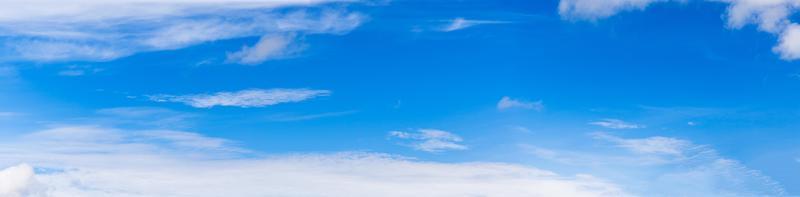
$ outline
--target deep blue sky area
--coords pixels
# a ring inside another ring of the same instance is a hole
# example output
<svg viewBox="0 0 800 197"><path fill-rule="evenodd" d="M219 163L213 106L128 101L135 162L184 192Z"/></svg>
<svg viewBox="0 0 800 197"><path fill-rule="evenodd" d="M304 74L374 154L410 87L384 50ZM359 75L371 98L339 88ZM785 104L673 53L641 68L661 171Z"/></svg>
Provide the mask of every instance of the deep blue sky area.
<svg viewBox="0 0 800 197"><path fill-rule="evenodd" d="M325 3L314 7L290 6L276 10L257 11L267 13L291 13L300 10L311 16L331 11L361 15L361 23L344 31L314 29L274 30L211 39L166 49L107 44L113 47L132 48L132 52L122 56L102 59L76 57L51 60L7 58L0 70L0 112L6 112L7 117L0 115L0 136L13 136L66 125L91 125L122 130L179 130L225 139L258 155L353 152L385 153L430 162L502 162L535 167L563 174L589 174L612 181L633 194L646 196L682 186L668 180L699 180L712 186L698 191L727 195L726 180L735 179L757 195L761 184L777 184L786 196L800 195L800 94L800 64L773 50L783 34L764 31L752 23L736 29L728 24L728 4L704 1L653 3L643 7L609 7L613 15L594 17L572 17L566 12L559 12L559 1L408 1L361 3ZM210 107L194 106L185 99L248 90L277 90L329 90L329 95L257 106L215 104ZM290 35L292 51L253 63L242 63L231 59L233 53L255 46L272 34ZM20 40L61 40L13 33L1 34L6 44ZM430 137L425 129L441 130L459 139ZM145 116L125 115L118 109L148 111ZM653 186L638 181L652 179L663 185ZM724 167L708 164L722 161L734 161ZM693 173L686 179L673 177ZM413 138L393 132L404 132Z"/></svg>

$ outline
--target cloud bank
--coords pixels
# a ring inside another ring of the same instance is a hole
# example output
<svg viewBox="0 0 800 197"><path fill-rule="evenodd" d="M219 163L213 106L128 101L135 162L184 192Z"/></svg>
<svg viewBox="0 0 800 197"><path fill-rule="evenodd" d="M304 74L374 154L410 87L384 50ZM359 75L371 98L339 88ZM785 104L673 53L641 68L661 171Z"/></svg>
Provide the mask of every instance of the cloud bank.
<svg viewBox="0 0 800 197"><path fill-rule="evenodd" d="M83 60L102 61L115 59L141 52L178 49L211 41L253 36L278 35L289 33L318 34L340 34L348 32L361 24L365 17L361 14L342 10L317 8L321 5L333 3L351 3L356 1L344 0L191 0L169 1L139 0L106 1L92 0L88 1L70 0L62 1L54 0L6 1L0 11L0 39L0 58L10 60L54 61ZM277 45L271 48L282 48Z"/></svg>
<svg viewBox="0 0 800 197"><path fill-rule="evenodd" d="M226 140L180 131L167 135L160 131L124 130L91 126L66 126L33 133L14 139L7 139L0 143L0 166L8 167L0 172L0 196L215 196L475 196L625 196L629 195L613 184L588 175L562 176L551 172L529 167L498 163L448 163L426 162L373 153L351 153L257 156L234 146Z"/></svg>
<svg viewBox="0 0 800 197"><path fill-rule="evenodd" d="M697 0L706 2L719 3L724 3L728 5L725 15L728 28L738 29L751 24L757 25L759 30L779 36L778 44L773 49L774 52L780 55L782 59L789 60L793 60L800 59L800 26L789 18L800 9L800 1L796 0ZM670 2L686 2L689 0L609 0L605 1L589 0L561 0L558 8L560 13L564 18L578 20L596 20L609 17L623 11L638 10L643 10L648 6L655 3Z"/></svg>
<svg viewBox="0 0 800 197"><path fill-rule="evenodd" d="M154 102L173 102L182 103L197 108L211 108L217 106L224 106L248 108L257 107L264 107L284 103L288 103L299 102L317 97L326 96L330 95L332 91L324 90L300 89L251 89L232 92L220 92L212 94L175 95L151 95L147 97Z"/></svg>

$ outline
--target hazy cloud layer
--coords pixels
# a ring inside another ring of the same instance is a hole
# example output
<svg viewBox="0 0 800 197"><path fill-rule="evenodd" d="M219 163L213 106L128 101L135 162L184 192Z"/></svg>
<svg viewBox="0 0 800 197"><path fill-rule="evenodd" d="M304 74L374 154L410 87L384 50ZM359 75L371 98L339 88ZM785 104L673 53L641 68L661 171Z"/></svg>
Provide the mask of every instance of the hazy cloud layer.
<svg viewBox="0 0 800 197"><path fill-rule="evenodd" d="M561 176L554 173L529 167L498 163L445 163L414 161L381 154L352 153L268 156L245 156L251 153L230 145L229 141L181 131L135 131L86 126L55 128L27 135L17 139L8 139L0 144L0 166L8 167L0 172L0 196L221 196L261 196L265 194L277 196L623 196L627 195L616 186L589 175Z"/></svg>
<svg viewBox="0 0 800 197"><path fill-rule="evenodd" d="M647 126L627 122L617 119L602 119L602 120L591 122L589 124L603 127L613 129L637 129L644 128Z"/></svg>
<svg viewBox="0 0 800 197"><path fill-rule="evenodd" d="M638 180L621 186L627 191L637 194L657 194L667 196L780 196L785 194L783 187L777 182L757 171L749 168L735 160L723 157L715 150L708 146L695 144L690 141L676 138L657 136L638 138L625 138L605 133L591 133L590 137L607 146L594 147L590 150L551 149L528 145L521 146L532 154L542 159L548 160L572 167L598 169L608 172L603 176L615 176L617 180ZM616 173L621 171L627 172L623 174Z"/></svg>

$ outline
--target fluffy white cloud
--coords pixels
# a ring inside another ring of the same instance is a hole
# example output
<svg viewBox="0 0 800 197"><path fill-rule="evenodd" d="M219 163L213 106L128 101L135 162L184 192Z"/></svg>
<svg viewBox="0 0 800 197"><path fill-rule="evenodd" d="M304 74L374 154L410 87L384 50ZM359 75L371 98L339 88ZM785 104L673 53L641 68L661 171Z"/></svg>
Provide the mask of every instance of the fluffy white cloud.
<svg viewBox="0 0 800 197"><path fill-rule="evenodd" d="M502 97L500 101L498 101L497 105L497 109L499 110L503 110L516 108L523 109L527 109L539 111L543 109L545 107L544 106L541 101L537 101L533 102L522 100L515 99L505 96L506 97Z"/></svg>
<svg viewBox="0 0 800 197"><path fill-rule="evenodd" d="M20 164L20 165L9 167L3 170L0 170L0 196L12 197L17 196L21 196L28 185L32 184L34 172L32 168L28 165L24 164Z"/></svg>
<svg viewBox="0 0 800 197"><path fill-rule="evenodd" d="M506 21L479 20L470 20L462 18L456 18L448 22L450 23L444 26L439 31L448 32L460 30L479 25L490 24L499 24L510 23Z"/></svg>
<svg viewBox="0 0 800 197"><path fill-rule="evenodd" d="M219 196L390 196L625 196L629 195L615 185L589 175L563 176L551 172L525 166L497 163L443 163L409 160L388 155L369 153L348 153L274 156L252 156L229 144L218 144L219 139L182 132L179 136L194 136L187 138L174 135L153 134L149 131L122 130L88 126L56 128L31 134L18 139L4 139L0 144L0 166L14 166L0 172L0 196L19 194L25 196ZM36 175L29 166L18 163L26 163L36 168Z"/></svg>
<svg viewBox="0 0 800 197"><path fill-rule="evenodd" d="M420 129L416 132L393 131L388 133L391 137L412 141L408 145L417 150L429 152L438 152L454 150L465 150L469 147L460 144L458 144L464 140L461 137L446 131L434 129Z"/></svg>
<svg viewBox="0 0 800 197"><path fill-rule="evenodd" d="M780 40L773 50L786 60L794 60L800 58L800 34L796 23L791 21L790 16L800 9L800 0L702 0L704 1L728 4L726 16L727 22L729 27L737 29L749 24L756 24L760 30L778 35ZM635 10L643 10L650 4L662 2L684 2L687 0L609 0L605 1L587 0L561 0L559 6L559 13L566 18L577 19L595 20L608 17L622 11Z"/></svg>
<svg viewBox="0 0 800 197"><path fill-rule="evenodd" d="M590 124L612 129L635 129L644 128L647 126L637 124L629 123L621 120L615 119L604 119L602 120L588 123Z"/></svg>
<svg viewBox="0 0 800 197"><path fill-rule="evenodd" d="M299 89L270 89L266 90L260 89L250 89L233 92L220 92L212 94L176 95L154 95L148 96L150 100L158 102L177 102L186 104L198 108L209 108L217 106L229 106L246 108L255 107L262 107L285 103L298 102L318 97L331 95L331 91L325 90Z"/></svg>
<svg viewBox="0 0 800 197"><path fill-rule="evenodd" d="M0 53L4 59L21 59L41 61L78 60L109 60L133 54L138 52L177 49L206 42L232 38L296 32L308 34L324 33L329 34L339 34L344 33L358 26L364 20L362 15L341 10L309 9L292 9L299 7L309 7L334 2L355 2L350 0L190 0L171 1L135 0L107 1L92 0L88 1L70 0L62 1L54 0L6 1L0 11L0 43L4 46ZM273 11L279 8L289 8L289 11Z"/></svg>

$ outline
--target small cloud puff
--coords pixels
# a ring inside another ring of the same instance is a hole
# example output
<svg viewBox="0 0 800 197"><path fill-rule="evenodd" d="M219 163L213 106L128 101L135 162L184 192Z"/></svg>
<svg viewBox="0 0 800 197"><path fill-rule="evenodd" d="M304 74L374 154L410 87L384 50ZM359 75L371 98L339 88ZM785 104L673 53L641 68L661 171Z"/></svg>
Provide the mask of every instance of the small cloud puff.
<svg viewBox="0 0 800 197"><path fill-rule="evenodd" d="M507 96L505 96L501 98L501 99L497 104L496 106L498 110L504 110L517 108L520 109L526 109L530 110L541 111L544 107L544 106L541 100L533 102L529 101L514 99Z"/></svg>

